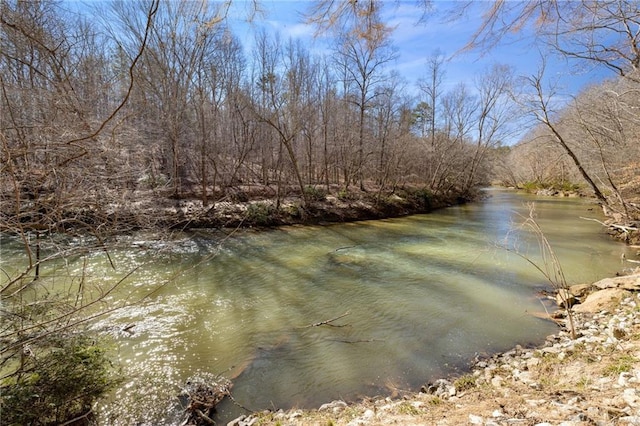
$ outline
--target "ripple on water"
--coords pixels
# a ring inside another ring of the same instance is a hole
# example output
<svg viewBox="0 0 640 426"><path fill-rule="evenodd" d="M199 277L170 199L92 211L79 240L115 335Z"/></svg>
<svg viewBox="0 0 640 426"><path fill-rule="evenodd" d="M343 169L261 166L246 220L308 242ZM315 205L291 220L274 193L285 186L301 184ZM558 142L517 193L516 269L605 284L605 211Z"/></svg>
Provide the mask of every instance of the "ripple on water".
<svg viewBox="0 0 640 426"><path fill-rule="evenodd" d="M85 272L99 280L118 280L134 268L138 268L112 296L112 304L156 291L139 305L114 312L92 326L113 335L128 381L118 390L108 412L123 415L117 424L178 424L181 411L174 398L184 381L196 372L238 374L233 391L237 401L253 409L298 406L313 406L335 399L391 392L392 387L415 388L459 365L464 365L475 353L507 349L516 344L534 342L555 331L555 325L532 318L527 312L543 309L534 292L546 283L526 261L503 251L495 245L510 232L532 198L502 193L484 202L401 219L333 225L325 227L292 227L260 233L243 233L219 246L219 239L207 237L204 233L195 236L179 235L177 242L132 236L129 249L117 249L111 254L119 270L112 272L103 252L89 258ZM557 253L570 280L593 280L615 273L624 246L608 240L596 224L575 219L585 213L579 201L544 203L536 211L541 222L552 229L550 236L559 241ZM244 413L230 403L221 406L220 423ZM69 264L77 278L83 274L81 261ZM521 234L516 241L522 248L533 241ZM330 324L311 326L349 313ZM139 413L153 406L156 412ZM123 330L132 323L131 333Z"/></svg>

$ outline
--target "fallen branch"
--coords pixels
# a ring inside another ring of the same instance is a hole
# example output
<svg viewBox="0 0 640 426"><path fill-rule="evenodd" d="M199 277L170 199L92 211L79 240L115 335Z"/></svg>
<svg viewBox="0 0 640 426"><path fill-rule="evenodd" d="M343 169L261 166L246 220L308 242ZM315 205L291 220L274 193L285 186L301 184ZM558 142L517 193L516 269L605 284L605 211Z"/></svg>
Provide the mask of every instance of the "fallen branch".
<svg viewBox="0 0 640 426"><path fill-rule="evenodd" d="M306 328L316 327L319 326L326 325L334 327L343 327L347 325L340 325L330 324L333 322L350 314L349 310L347 312L341 315L334 318L316 323L301 327L297 327L301 329Z"/></svg>
<svg viewBox="0 0 640 426"><path fill-rule="evenodd" d="M215 425L216 424L214 420L213 420L208 416L198 409L196 409L195 412L202 420L209 424Z"/></svg>
<svg viewBox="0 0 640 426"><path fill-rule="evenodd" d="M186 418L180 426L199 426L215 424L214 420L211 417L215 414L217 404L225 398L231 395L230 391L233 385L231 381L218 375L213 378L209 375L204 376L204 377L188 381L183 394L188 397L189 403L185 410L186 414Z"/></svg>
<svg viewBox="0 0 640 426"><path fill-rule="evenodd" d="M630 232L631 231L637 231L640 229L639 228L631 226L620 225L611 223L609 224L606 223L601 221L594 218L591 218L579 217L584 220L594 221L606 227L615 228L613 229L618 229L626 233Z"/></svg>
<svg viewBox="0 0 640 426"><path fill-rule="evenodd" d="M60 426L64 426L73 424L80 421L80 420L84 419L86 420L89 416L93 414L93 409L89 409L89 411L79 416L69 420L61 424L60 425Z"/></svg>
<svg viewBox="0 0 640 426"><path fill-rule="evenodd" d="M385 340L377 339L362 339L354 340L334 339L328 339L326 340L342 343L349 343L347 344L361 343L378 342L382 342Z"/></svg>

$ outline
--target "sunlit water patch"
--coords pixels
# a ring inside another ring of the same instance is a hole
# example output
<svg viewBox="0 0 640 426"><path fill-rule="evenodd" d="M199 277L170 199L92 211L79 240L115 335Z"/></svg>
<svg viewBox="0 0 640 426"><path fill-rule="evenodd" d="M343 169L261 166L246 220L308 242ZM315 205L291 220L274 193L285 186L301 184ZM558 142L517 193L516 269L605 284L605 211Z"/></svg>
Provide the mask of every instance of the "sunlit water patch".
<svg viewBox="0 0 640 426"><path fill-rule="evenodd" d="M234 400L253 410L280 407L312 407L337 398L354 399L367 395L390 394L396 389L415 390L428 381L465 367L477 355L508 349L516 344L535 345L557 329L554 324L537 319L529 313L546 309L536 291L549 286L527 260L504 249L517 249L534 261L539 254L532 236L515 231L529 213L526 203L535 200L537 218L560 259L569 283L590 282L621 270L620 257L628 248L611 240L597 223L579 217L597 217L597 209L584 200L540 198L495 190L486 201L398 219L320 226L295 226L264 232L242 231L228 239L224 234L201 232L157 240L147 236L123 237L109 255L115 271L102 251L69 266L73 274L99 277L101 282L125 281L110 296L112 302L137 299L141 302L103 317L91 327L112 337L126 380L102 412L114 424L179 424L183 408L177 396L188 377L219 373L234 378ZM244 413L238 405L227 401L220 405L220 423Z"/></svg>

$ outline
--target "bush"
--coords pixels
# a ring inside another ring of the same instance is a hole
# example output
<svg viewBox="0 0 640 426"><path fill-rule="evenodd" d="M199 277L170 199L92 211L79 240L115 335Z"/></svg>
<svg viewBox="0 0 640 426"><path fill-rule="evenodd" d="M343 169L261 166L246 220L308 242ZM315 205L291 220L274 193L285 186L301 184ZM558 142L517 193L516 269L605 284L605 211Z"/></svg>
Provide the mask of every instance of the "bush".
<svg viewBox="0 0 640 426"><path fill-rule="evenodd" d="M59 336L55 338L39 341L37 347L25 349L26 356L22 356L22 366L17 373L5 378L0 385L2 397L0 402L3 424L12 425L41 425L58 424L78 418L83 420L73 424L88 424L91 416L91 410L94 403L112 389L120 382L120 376L113 373L113 367L106 354L106 349L88 335L78 334L70 336Z"/></svg>
<svg viewBox="0 0 640 426"><path fill-rule="evenodd" d="M529 193L534 193L540 189L543 189L543 187L540 183L531 181L527 182L525 182L520 185L520 188L525 191Z"/></svg>
<svg viewBox="0 0 640 426"><path fill-rule="evenodd" d="M561 182L557 181L548 182L531 181L520 184L520 188L525 191L529 193L534 193L540 190L548 189L557 191L568 192L577 192L581 190L581 185L565 181Z"/></svg>
<svg viewBox="0 0 640 426"><path fill-rule="evenodd" d="M460 392L470 389L474 388L476 384L476 377L472 374L468 374L458 378L454 381L454 385L457 391Z"/></svg>
<svg viewBox="0 0 640 426"><path fill-rule="evenodd" d="M422 208L427 210L431 208L434 196L431 191L427 188L413 188L404 190L402 195L410 202L415 205Z"/></svg>
<svg viewBox="0 0 640 426"><path fill-rule="evenodd" d="M309 185L304 188L304 192L305 198L309 201L325 201L327 193L324 189Z"/></svg>
<svg viewBox="0 0 640 426"><path fill-rule="evenodd" d="M358 196L358 195L354 193L344 189L343 189L338 192L337 197L339 200L344 201L353 201L357 200Z"/></svg>
<svg viewBox="0 0 640 426"><path fill-rule="evenodd" d="M267 226L271 225L276 222L277 210L271 203L263 202L257 202L250 204L247 208L246 219L251 223L262 226Z"/></svg>

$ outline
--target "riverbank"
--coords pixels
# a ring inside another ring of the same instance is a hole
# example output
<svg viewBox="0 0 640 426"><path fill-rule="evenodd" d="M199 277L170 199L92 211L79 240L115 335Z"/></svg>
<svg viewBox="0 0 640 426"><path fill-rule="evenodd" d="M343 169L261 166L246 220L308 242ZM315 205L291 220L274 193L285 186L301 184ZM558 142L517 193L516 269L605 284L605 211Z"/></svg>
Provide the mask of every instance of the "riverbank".
<svg viewBox="0 0 640 426"><path fill-rule="evenodd" d="M175 199L155 193L138 193L132 201L110 205L102 215L114 222L114 229L166 229L183 230L201 228L273 227L296 224L314 224L390 218L430 212L442 208L475 200L482 197L481 191L464 197L458 194L436 195L424 188L408 186L391 191L370 186L366 191L352 188L348 191L335 187L328 190L323 187L308 187L305 200L293 192L278 199L268 194L262 188L245 188L204 203L201 199L190 197Z"/></svg>
<svg viewBox="0 0 640 426"><path fill-rule="evenodd" d="M518 425L561 425L565 426L594 425L640 425L640 293L640 269L632 275L606 279L590 285L572 286L571 293L575 304L572 309L576 334L573 339L562 311L553 315L560 327L558 333L548 337L542 346L535 348L516 348L486 359L477 359L466 375L442 379L424 385L420 393L405 392L399 389L393 397L373 398L358 402L331 401L315 410L295 410L259 413L230 421L229 426L374 425L483 425L487 426Z"/></svg>
<svg viewBox="0 0 640 426"><path fill-rule="evenodd" d="M487 196L487 191L477 190L464 196L456 193L444 194L433 194L426 188L408 185L394 190L383 190L373 185L364 190L353 188L347 191L335 186L328 189L324 187L307 187L306 202L295 191L284 195L278 200L268 194L264 188L240 188L223 196L219 194L216 200L206 202L194 197L176 199L157 193L138 193L127 202L110 205L106 212L90 213L113 223L112 228L119 233L142 229L179 230L225 228L268 228L289 225L307 225L348 222L376 219L385 219L432 212L439 209L480 200ZM601 223L613 238L635 245L640 244L640 232L636 223L625 223L617 215L607 212L607 219ZM553 197L583 197L586 195L576 192L546 192L538 195ZM84 223L92 223L91 217L87 217Z"/></svg>

